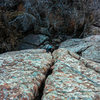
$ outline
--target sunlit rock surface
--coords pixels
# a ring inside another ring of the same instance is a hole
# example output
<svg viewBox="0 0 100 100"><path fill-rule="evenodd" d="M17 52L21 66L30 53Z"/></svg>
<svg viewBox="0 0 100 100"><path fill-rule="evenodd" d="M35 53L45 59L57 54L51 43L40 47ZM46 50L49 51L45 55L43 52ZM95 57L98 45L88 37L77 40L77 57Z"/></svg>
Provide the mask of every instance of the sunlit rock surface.
<svg viewBox="0 0 100 100"><path fill-rule="evenodd" d="M65 48L69 50L70 51L80 54L81 56L86 58L100 63L100 35L92 35L94 36L90 36L86 38L82 39L73 39L67 40L61 43L59 47L60 48Z"/></svg>
<svg viewBox="0 0 100 100"><path fill-rule="evenodd" d="M91 63L89 63L88 60L85 59L80 57L74 53L70 52L65 49L59 49L55 51L54 51L53 55L55 60L55 63L53 67L52 65L53 72L47 79L45 85L44 92L44 96L43 94L42 100L100 100L100 72L95 72L97 71L93 70L93 66L95 66ZM95 65L97 65L98 68L100 68L100 64L99 63L95 63ZM88 65L91 64L91 68L89 65L87 68L86 61ZM95 69L96 67L94 68Z"/></svg>
<svg viewBox="0 0 100 100"><path fill-rule="evenodd" d="M92 60L88 60L64 48L60 48L60 49L54 51L52 55L50 54L52 53L46 53L46 51L42 49L32 49L19 51L9 52L0 55L0 100L8 100L6 99L13 100L37 100L37 96L43 92L42 98L38 99L45 100L65 100L69 99L76 100L85 100L83 99L90 100L100 100L100 63L93 62ZM44 90L40 91L38 90L43 87L41 87L43 83L41 82L45 82L45 85ZM50 76L49 74L46 80L47 72L51 69L53 70ZM87 38L86 38L86 39L90 40Z"/></svg>
<svg viewBox="0 0 100 100"><path fill-rule="evenodd" d="M50 53L49 54L44 51L46 50L35 50L29 49L31 50L28 50L12 52L5 53L0 55L0 100L34 100L36 96L37 96L39 91L38 90L40 87L42 82L45 78L46 74L52 63L52 57Z"/></svg>

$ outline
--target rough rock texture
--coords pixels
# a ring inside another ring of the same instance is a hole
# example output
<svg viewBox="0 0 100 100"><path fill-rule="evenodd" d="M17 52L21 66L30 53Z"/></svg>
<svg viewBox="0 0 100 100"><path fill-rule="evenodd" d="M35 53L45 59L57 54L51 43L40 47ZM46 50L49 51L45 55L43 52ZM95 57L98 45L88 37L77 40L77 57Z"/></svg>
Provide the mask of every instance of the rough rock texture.
<svg viewBox="0 0 100 100"><path fill-rule="evenodd" d="M13 29L17 31L17 34L14 34L14 38L22 39L16 35L20 33L18 32L22 32L20 34L22 37L23 35L26 36L26 34L30 34L31 32L37 34L42 34L50 36L50 40L57 38L56 35L62 34L64 34L64 36L64 38L68 36L69 35L72 37L82 37L86 36L90 34L99 34L99 23L100 15L99 17L100 8L100 4L99 0L76 0L78 1L72 0L56 0L58 1L52 0L0 0L0 14L4 16L3 18L4 26L5 28L9 30L9 28L12 32L8 31L4 34L8 34L3 39L2 41L7 40L7 36L10 34L12 35ZM6 46L5 47L3 46L4 49L3 50L4 52L8 50L7 42L5 42ZM11 46L9 46L10 50L14 50L12 46L14 46L13 45L10 41L9 43ZM15 43L20 40L13 39L13 40ZM57 42L53 41L53 45L58 44ZM1 31L4 31L4 28L2 28ZM3 45L3 42L1 42L0 45ZM0 32L0 34L3 34L3 32ZM62 37L63 37L62 35L59 36ZM12 38L10 35L10 39ZM2 14L1 12L2 10ZM0 26L1 28L1 24ZM1 39L1 35L0 37Z"/></svg>
<svg viewBox="0 0 100 100"><path fill-rule="evenodd" d="M90 5L95 1L92 1L92 3L83 1L83 0L74 1L66 0L68 1L62 0L63 1L58 0L58 1L40 0L36 1L38 0L31 1L33 0L19 0L17 3L17 0L5 0L0 3L6 10L13 11L20 11L27 12L28 16L32 16L36 18L37 22L37 26L35 27L36 32L41 32L41 28L44 28L51 33L58 32L56 33L60 32L68 34L71 33L76 33L76 32L80 34L84 29L86 23L87 24L89 21L89 19L92 20L92 17L90 16L93 16L90 11L88 11L88 6ZM24 21L26 21L27 23L27 19L24 18L24 19L23 23L21 22L19 23L20 24L24 24ZM16 19L12 19L13 22ZM17 23L17 28L18 26L19 25ZM17 18L21 18L23 17L19 17ZM23 31L23 27L21 30ZM27 30L29 28L28 26ZM15 6L15 10L14 9ZM25 25L24 27L26 27ZM25 29L24 31L26 31ZM87 14L88 13L88 16Z"/></svg>
<svg viewBox="0 0 100 100"><path fill-rule="evenodd" d="M20 31L25 32L31 30L33 27L34 29L34 24L36 24L36 20L35 17L30 14L26 13L24 13L22 14L17 16L14 20L9 22L10 25L14 26L17 30L22 30Z"/></svg>
<svg viewBox="0 0 100 100"><path fill-rule="evenodd" d="M82 39L73 39L67 40L60 44L59 48L64 48L68 49L68 50L79 54L83 57L88 58L86 59L90 59L97 62L100 62L100 35L95 35Z"/></svg>
<svg viewBox="0 0 100 100"><path fill-rule="evenodd" d="M95 26L91 25L93 26L90 26L89 33L92 34L96 35L100 35L100 27Z"/></svg>
<svg viewBox="0 0 100 100"><path fill-rule="evenodd" d="M21 11L25 12L30 15L35 17L37 21L37 29L40 28L44 28L51 33L53 30L53 34L55 32L63 32L67 34L72 33L76 33L76 32L80 34L87 26L94 18L95 20L94 16L97 14L97 9L99 10L98 6L99 8L98 2L100 1L94 0L87 0L89 1L79 0L75 1L69 0L66 1L66 0L51 1L47 0L33 0L35 1L29 0L2 0L0 3L2 6L2 8L8 10L9 12L12 11ZM36 31L40 31L42 30L38 30ZM26 21L28 20L26 19L25 19ZM14 8L15 6L15 10ZM21 21L20 23L22 23ZM96 11L96 14L95 13Z"/></svg>
<svg viewBox="0 0 100 100"><path fill-rule="evenodd" d="M18 51L4 53L0 55L0 100L39 100L65 100L69 99L74 100L100 100L100 63L93 62L92 60L88 60L64 48L60 48L60 49L54 51L52 55L50 54L52 53L46 53L46 51L42 49L33 49ZM46 73L52 69L52 73L46 78L46 76L50 73ZM88 40L95 41L89 37L85 39ZM43 88L44 87L44 91L39 91L39 89ZM45 82L45 88L43 85L43 82ZM39 96L43 93L42 98Z"/></svg>
<svg viewBox="0 0 100 100"><path fill-rule="evenodd" d="M92 68L96 69L96 68L100 69L100 66L100 64L93 62L98 66L94 67L94 65L87 60L65 49L59 49L55 51L54 50L53 57L54 55L55 63L53 67L52 65L53 71L53 73L48 77L46 81L44 90L44 94L42 98L42 100L100 100L100 71L99 69L99 72L97 72ZM86 62L88 62L87 65L91 64L91 68L90 66L87 67Z"/></svg>
<svg viewBox="0 0 100 100"><path fill-rule="evenodd" d="M10 20L14 18L16 18L14 17L18 15L22 13L20 12L11 12L11 13L3 11L0 10L0 53L6 52L7 51L16 50L16 46L18 45L19 39L20 38L22 37L22 33L21 32L17 32L17 30L13 27L10 26L8 22L10 22L7 20Z"/></svg>
<svg viewBox="0 0 100 100"><path fill-rule="evenodd" d="M19 49L29 49L33 48L33 49L37 48L47 40L48 40L48 36L43 35L39 34L35 35L34 34L30 34L25 37L24 38L20 44L19 47Z"/></svg>
<svg viewBox="0 0 100 100"><path fill-rule="evenodd" d="M11 7L13 9L15 7L19 5L19 3L23 0L0 0L0 7L4 7L8 10L11 10Z"/></svg>
<svg viewBox="0 0 100 100"><path fill-rule="evenodd" d="M0 55L0 100L34 100L36 96L37 96L39 91L37 90L40 88L41 84L45 78L46 74L49 69L51 64L52 64L52 57L50 53L49 54L44 51L46 50L35 50L32 49L28 50L12 52L5 53Z"/></svg>
<svg viewBox="0 0 100 100"><path fill-rule="evenodd" d="M94 7L94 10L92 12L94 16L94 20L92 25L90 25L88 29L86 30L88 30L88 34L94 34L99 35L100 33L100 1L99 0L95 0L95 3L92 2L92 5L90 7L91 11ZM92 6L93 5L95 6ZM91 10L91 8L92 8L92 9Z"/></svg>

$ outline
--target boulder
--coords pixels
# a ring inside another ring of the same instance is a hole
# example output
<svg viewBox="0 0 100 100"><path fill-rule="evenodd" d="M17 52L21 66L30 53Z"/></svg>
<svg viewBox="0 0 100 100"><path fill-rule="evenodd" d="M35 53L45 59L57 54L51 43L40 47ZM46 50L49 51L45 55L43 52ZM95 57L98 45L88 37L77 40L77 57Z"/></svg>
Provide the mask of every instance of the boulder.
<svg viewBox="0 0 100 100"><path fill-rule="evenodd" d="M24 32L28 31L34 28L35 22L36 22L36 18L32 15L28 13L24 13L24 14L19 15L13 20L9 22L10 25L15 27L16 29L21 31Z"/></svg>
<svg viewBox="0 0 100 100"><path fill-rule="evenodd" d="M48 39L48 36L43 35L39 34L37 35L31 34L27 36L22 40L27 43L28 43L39 46L40 44L44 42L44 41Z"/></svg>
<svg viewBox="0 0 100 100"><path fill-rule="evenodd" d="M0 5L6 7L7 8L11 8L18 4L17 0L0 0ZM18 0L18 1L19 1L20 0Z"/></svg>
<svg viewBox="0 0 100 100"><path fill-rule="evenodd" d="M39 48L39 46L47 40L48 40L48 36L43 35L39 34L35 35L37 34L30 34L28 35L21 40L23 41L19 44L18 48L20 49L18 50L29 49L33 48L34 49Z"/></svg>
<svg viewBox="0 0 100 100"><path fill-rule="evenodd" d="M22 42L23 43L19 43L18 48L17 46L18 50L19 50L32 49L34 48L35 49L38 47L34 46L31 44L26 43Z"/></svg>
<svg viewBox="0 0 100 100"><path fill-rule="evenodd" d="M99 62L100 64L100 41L99 43L95 43L95 44L89 47L85 50L82 52L82 57L92 60L96 62Z"/></svg>
<svg viewBox="0 0 100 100"><path fill-rule="evenodd" d="M5 53L0 55L0 100L4 100L2 99L9 100L7 99L12 100L34 100L36 96L37 96L39 92L38 90L40 87L42 83L45 79L47 72L50 68L50 66L52 63L52 57L50 53L46 53L46 51L42 49L40 50L41 49L33 50L35 49L32 49L28 50L18 51Z"/></svg>
<svg viewBox="0 0 100 100"><path fill-rule="evenodd" d="M61 0L56 1L42 0L43 1L39 0L38 1L36 0L33 1L29 0L24 0L24 7L26 12L31 14L35 16L37 20L38 26L41 27L40 29L42 30L41 28L44 27L43 31L49 31L45 33L51 33L55 34L60 33L64 33L68 35L73 35L73 33L77 35L77 36L81 35L82 32L88 31L87 28L89 26L94 23L94 19L96 24L97 23L99 18L99 13L98 13L100 10L100 6L99 8L100 2L97 0L90 0L86 1L80 0L75 1L69 0L65 0L59 1ZM49 30L44 30L47 29Z"/></svg>
<svg viewBox="0 0 100 100"><path fill-rule="evenodd" d="M43 95L42 100L75 100L94 100L99 100L100 98L100 70L97 73L96 71L92 69L94 65L93 66L91 62L91 67L87 67L85 62L87 61L89 66L90 62L89 64L88 60L85 59L74 53L67 51L69 50L63 49L59 49L55 51L54 50L53 54L55 61L54 66L52 66L53 71L52 73L47 79L45 83L45 86ZM100 69L100 64L100 63L96 63L94 62L96 66L94 69L97 67Z"/></svg>
<svg viewBox="0 0 100 100"><path fill-rule="evenodd" d="M100 64L82 57L77 54L67 50L66 48L61 48L56 50L51 54L52 53L47 53L46 50L42 49L32 49L17 51L9 52L1 54L0 55L0 100L6 99L14 100L14 99L18 100L22 99L23 100L39 100L37 99L46 100L61 100L74 99L78 100L82 99L83 100L100 100ZM86 39L88 42L90 37ZM43 88L44 86L44 89L42 90L40 89ZM94 41L93 39L90 41ZM50 47L48 46L48 48L52 48ZM44 85L44 81L45 83L45 87ZM52 74L51 72L52 69Z"/></svg>
<svg viewBox="0 0 100 100"><path fill-rule="evenodd" d="M19 6L20 7L24 5L24 1L22 0L0 0L0 8L3 8L3 10L14 11L19 10Z"/></svg>
<svg viewBox="0 0 100 100"><path fill-rule="evenodd" d="M70 51L77 53L83 57L84 57L91 60L98 62L100 62L100 35L95 35L82 39L70 39L65 41L60 44L59 48L65 48Z"/></svg>
<svg viewBox="0 0 100 100"><path fill-rule="evenodd" d="M91 28L88 29L89 31L88 35L89 34L96 35L100 35L100 1L95 1L94 5L93 3L91 7L93 9L94 7L94 10L92 10L93 16L94 14L94 19L93 24L89 26Z"/></svg>
<svg viewBox="0 0 100 100"><path fill-rule="evenodd" d="M91 27L90 25L89 34L96 35L100 35L100 27L92 25Z"/></svg>
<svg viewBox="0 0 100 100"><path fill-rule="evenodd" d="M97 10L99 10L99 1L91 0L86 1L80 0L75 1L69 0L65 1L65 0L60 1L58 0L58 1L40 0L36 1L38 0L31 1L33 0L4 0L0 2L1 6L2 4L6 10L8 10L7 7L11 9L8 11L22 11L29 14L29 16L32 15L36 18L37 23L36 23L39 28L40 26L41 31L45 31L44 33L46 34L53 33L54 35L55 31L57 35L58 31L60 33L64 33L69 35L73 35L74 32L77 36L81 34L85 29L85 32L87 27L88 27L89 24L89 27L95 18L93 17L96 16L95 13L95 11L97 15ZM17 17L21 20L22 20L22 17ZM24 19L27 24L27 19L24 18ZM25 31L28 29L24 28ZM45 29L41 29L42 27ZM22 16L25 17L25 15ZM97 23L97 20L96 21ZM26 26L27 28L27 25Z"/></svg>
<svg viewBox="0 0 100 100"><path fill-rule="evenodd" d="M49 36L50 36L50 42L51 41L52 41L51 39L54 38L53 44L60 44L56 42L54 37L58 36L60 34L64 34L64 37L66 40L67 36L74 37L84 37L85 35L92 34L99 34L99 22L100 16L99 11L100 13L100 6L99 8L100 2L97 0L87 0L89 1L79 0L76 1L72 0L56 0L58 1L53 0L49 1L51 0L0 0L0 16L2 15L2 18L0 17L0 24L1 22L1 18L4 24L4 29L1 29L2 33L1 31L0 34L6 34L5 32L3 32L6 28L7 30L7 34L3 39L3 40L0 39L2 41L6 41L4 42L8 43L8 38L7 40L8 34L11 36L12 36L12 33L15 29L17 34L14 33L14 38L16 39L17 37L17 40L13 40L18 42L24 34L28 34L31 32L33 32L35 34L43 34ZM11 47L17 48L13 46L12 42L10 42L9 45L10 50L16 50ZM2 51L4 52L9 50L6 45ZM0 45L4 44L1 41L1 44ZM13 38L11 37L10 38L9 40ZM58 47L58 45L55 46ZM1 24L0 26L1 28Z"/></svg>

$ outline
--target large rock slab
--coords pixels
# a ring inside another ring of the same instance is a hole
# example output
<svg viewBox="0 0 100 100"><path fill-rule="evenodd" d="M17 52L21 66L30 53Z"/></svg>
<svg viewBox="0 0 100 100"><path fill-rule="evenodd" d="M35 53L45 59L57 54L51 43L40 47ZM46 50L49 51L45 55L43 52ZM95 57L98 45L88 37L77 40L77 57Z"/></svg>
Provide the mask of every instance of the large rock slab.
<svg viewBox="0 0 100 100"><path fill-rule="evenodd" d="M48 40L48 37L44 35L39 34L37 35L31 34L27 36L23 39L23 43L24 42L38 46L42 44L44 41Z"/></svg>
<svg viewBox="0 0 100 100"><path fill-rule="evenodd" d="M33 35L35 34L30 34L28 35L22 39L22 40L18 47L19 50L30 49L34 49L39 48L39 46L49 39L48 36L43 35L39 34L35 35L37 34Z"/></svg>
<svg viewBox="0 0 100 100"><path fill-rule="evenodd" d="M80 54L81 56L94 61L99 62L100 62L100 35L92 35L94 36L90 36L86 38L82 39L73 39L67 40L61 43L59 47L60 48L65 48L69 50L70 51Z"/></svg>
<svg viewBox="0 0 100 100"><path fill-rule="evenodd" d="M54 55L55 63L53 67L52 65L53 71L53 73L48 77L46 81L44 90L44 94L42 98L42 100L100 100L100 72L97 72L96 70L97 68L100 69L100 64L98 63L92 62L94 63L89 63L89 61L85 59L74 53L67 51L69 50L63 49L59 49L55 51L54 50L53 57Z"/></svg>
<svg viewBox="0 0 100 100"><path fill-rule="evenodd" d="M46 53L45 50L36 50L31 49L29 50L25 50L21 51L11 52L5 53L0 55L0 100L33 100L37 96L39 91L37 90L40 88L41 84L45 78L46 74L52 63L52 57L50 53Z"/></svg>

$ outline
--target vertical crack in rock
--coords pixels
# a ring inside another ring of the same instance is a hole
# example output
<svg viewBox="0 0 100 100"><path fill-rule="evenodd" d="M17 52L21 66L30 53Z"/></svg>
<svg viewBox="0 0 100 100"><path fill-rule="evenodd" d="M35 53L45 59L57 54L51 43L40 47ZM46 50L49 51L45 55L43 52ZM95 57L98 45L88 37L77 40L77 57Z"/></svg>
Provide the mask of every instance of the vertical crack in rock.
<svg viewBox="0 0 100 100"><path fill-rule="evenodd" d="M15 99L20 100L18 99L37 100L41 100L41 99L43 92L42 92L43 90L46 78L51 72L50 68L52 64L53 61L51 53L46 53L46 51L44 50L39 49L37 50L32 49L28 50L24 50L20 51L12 52L5 53L0 55L0 69L3 71L0 71L0 81L1 79L0 88L0 100L3 99ZM35 97L38 95L39 97L39 99Z"/></svg>
<svg viewBox="0 0 100 100"><path fill-rule="evenodd" d="M53 52L53 55L55 62L54 66L51 68L53 68L53 72L46 80L44 91L42 98L42 100L55 100L53 99L59 100L75 99L79 100L80 98L83 99L100 100L100 81L99 83L100 74L96 72L97 66L99 67L99 65L95 66L96 64L98 64L91 61L91 65L90 67L89 65L87 69L86 63L90 63L90 61L87 59L83 58L77 54L69 51L63 48L62 48ZM92 67L94 68L91 68Z"/></svg>
<svg viewBox="0 0 100 100"><path fill-rule="evenodd" d="M47 73L46 76L45 80L43 80L40 87L38 91L39 91L39 95L33 100L41 100L41 98L42 98L45 85L46 80L48 76L52 74L52 68L51 68L54 64L54 62L52 62L52 64Z"/></svg>
<svg viewBox="0 0 100 100"><path fill-rule="evenodd" d="M33 100L42 100L43 92L45 87L45 83L49 75L51 75L53 70L52 67L55 63L54 59L54 55L53 57L52 52L55 50L51 51L52 59L52 65L51 63L50 67L47 72L46 77L42 82L40 87L38 91L39 91L39 92L38 96Z"/></svg>

